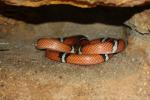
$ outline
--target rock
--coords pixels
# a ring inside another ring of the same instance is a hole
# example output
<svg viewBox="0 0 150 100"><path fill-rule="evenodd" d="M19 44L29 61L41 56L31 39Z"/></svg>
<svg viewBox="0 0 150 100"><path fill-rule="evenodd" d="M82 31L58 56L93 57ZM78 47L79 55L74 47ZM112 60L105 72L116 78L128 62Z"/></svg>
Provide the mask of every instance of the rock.
<svg viewBox="0 0 150 100"><path fill-rule="evenodd" d="M44 5L57 4L68 4L79 7L85 8L94 7L100 5L107 6L122 7L131 7L141 5L149 4L150 2L150 0L1 0L4 2L11 5L26 6L36 7Z"/></svg>
<svg viewBox="0 0 150 100"><path fill-rule="evenodd" d="M130 28L131 26L131 29L137 31L138 33L142 33L142 34L146 33L150 33L150 9L146 10L140 13L134 15L134 17L133 15L131 19L127 21L126 26L127 24Z"/></svg>

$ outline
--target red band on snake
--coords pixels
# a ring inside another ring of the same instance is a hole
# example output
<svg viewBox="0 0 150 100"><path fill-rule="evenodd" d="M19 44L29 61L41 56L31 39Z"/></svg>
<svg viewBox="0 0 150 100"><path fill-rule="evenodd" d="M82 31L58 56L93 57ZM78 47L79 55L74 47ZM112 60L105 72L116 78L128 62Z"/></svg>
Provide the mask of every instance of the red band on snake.
<svg viewBox="0 0 150 100"><path fill-rule="evenodd" d="M124 40L120 39L106 38L102 38L89 41L88 38L82 35L76 35L78 36L74 36L63 38L42 38L37 41L36 49L46 49L46 54L47 58L51 59L52 60L68 63L84 65L98 64L104 62L108 60L115 54L124 50L125 48L125 44Z"/></svg>

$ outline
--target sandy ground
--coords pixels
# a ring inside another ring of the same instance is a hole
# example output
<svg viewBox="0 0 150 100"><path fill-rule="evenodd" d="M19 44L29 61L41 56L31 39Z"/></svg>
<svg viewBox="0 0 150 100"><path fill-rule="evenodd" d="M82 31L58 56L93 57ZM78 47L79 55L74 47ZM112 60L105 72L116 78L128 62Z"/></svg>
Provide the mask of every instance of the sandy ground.
<svg viewBox="0 0 150 100"><path fill-rule="evenodd" d="M16 19L1 16L0 19L1 23L0 30L0 100L150 100L150 39L150 35L142 35L132 31L128 38L128 45L126 49L122 52L116 55L110 60L102 64L93 65L87 66L82 66L63 63L52 61L45 58L43 51L37 50L34 46L36 40L42 37L50 37L69 36L79 34L83 34L87 36L91 39L101 37L106 37L106 36L118 38L124 38L125 36L124 30L121 26L111 25L107 25L103 23L91 23L83 24L69 21L57 22L50 22L38 24L34 24L26 22L20 21Z"/></svg>

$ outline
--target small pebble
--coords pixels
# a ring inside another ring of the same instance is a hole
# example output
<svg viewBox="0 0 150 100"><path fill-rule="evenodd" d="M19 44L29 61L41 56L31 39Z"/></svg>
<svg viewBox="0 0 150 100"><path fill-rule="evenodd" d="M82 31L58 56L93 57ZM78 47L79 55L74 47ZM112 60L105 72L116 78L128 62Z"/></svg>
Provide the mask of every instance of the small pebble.
<svg viewBox="0 0 150 100"><path fill-rule="evenodd" d="M45 68L47 66L44 65L41 67Z"/></svg>
<svg viewBox="0 0 150 100"><path fill-rule="evenodd" d="M145 82L142 84L145 86L148 84Z"/></svg>
<svg viewBox="0 0 150 100"><path fill-rule="evenodd" d="M135 62L135 58L132 58L131 61L134 62Z"/></svg>
<svg viewBox="0 0 150 100"><path fill-rule="evenodd" d="M138 91L138 93L141 93L143 90L141 87Z"/></svg>

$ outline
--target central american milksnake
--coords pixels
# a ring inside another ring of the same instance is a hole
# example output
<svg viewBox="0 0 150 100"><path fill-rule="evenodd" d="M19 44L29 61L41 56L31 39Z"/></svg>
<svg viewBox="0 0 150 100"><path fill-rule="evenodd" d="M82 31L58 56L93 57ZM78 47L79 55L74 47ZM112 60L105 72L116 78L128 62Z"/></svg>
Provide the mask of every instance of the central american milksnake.
<svg viewBox="0 0 150 100"><path fill-rule="evenodd" d="M100 38L92 40L91 41L86 37L82 35L75 35L77 36L73 36L62 38L41 38L37 41L36 48L38 49L42 49L46 50L46 57L51 60L59 61L65 63L69 63L83 65L99 64L103 62L108 61L113 55L122 51L125 49L125 42L123 39L105 38Z"/></svg>

